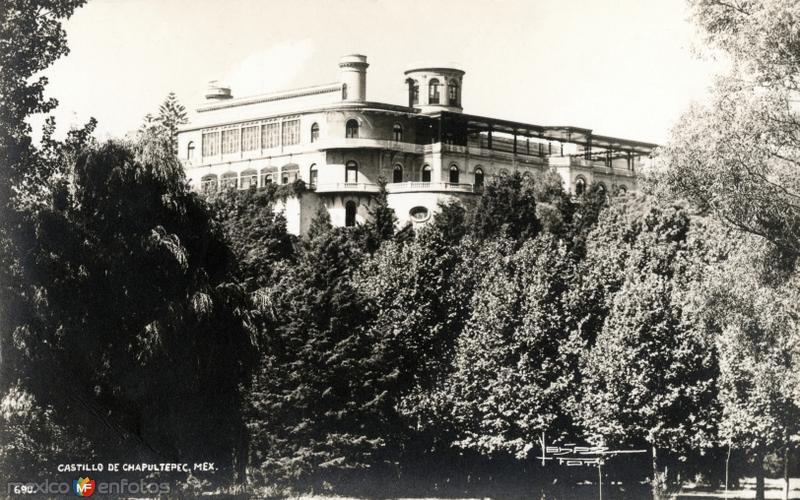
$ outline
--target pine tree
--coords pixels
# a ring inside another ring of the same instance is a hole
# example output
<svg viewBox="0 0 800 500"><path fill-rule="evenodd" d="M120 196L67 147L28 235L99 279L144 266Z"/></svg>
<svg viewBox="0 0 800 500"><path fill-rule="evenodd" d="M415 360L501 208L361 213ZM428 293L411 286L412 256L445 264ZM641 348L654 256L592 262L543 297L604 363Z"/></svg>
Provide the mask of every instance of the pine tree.
<svg viewBox="0 0 800 500"><path fill-rule="evenodd" d="M386 188L387 183L385 178L381 177L378 180L379 191L373 199L374 204L369 207L369 220L365 225L363 232L364 245L369 253L374 253L380 246L382 242L392 239L395 233L395 227L397 222L397 218L394 211L388 204L388 194Z"/></svg>
<svg viewBox="0 0 800 500"><path fill-rule="evenodd" d="M160 126L168 136L174 146L174 150L177 155L177 137L178 127L188 122L187 113L185 108L178 100L176 95L171 91L160 106L157 120Z"/></svg>

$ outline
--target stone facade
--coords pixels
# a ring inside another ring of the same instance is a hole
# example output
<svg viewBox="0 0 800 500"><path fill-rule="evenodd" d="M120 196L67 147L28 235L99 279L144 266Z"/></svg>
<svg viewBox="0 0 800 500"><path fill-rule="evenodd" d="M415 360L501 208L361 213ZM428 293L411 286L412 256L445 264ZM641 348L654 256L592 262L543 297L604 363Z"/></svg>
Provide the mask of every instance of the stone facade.
<svg viewBox="0 0 800 500"><path fill-rule="evenodd" d="M199 190L263 188L268 182L285 184L301 178L312 190L281 203L278 209L285 211L290 232L304 234L320 203L328 209L334 225L351 225L365 222L380 178L386 179L389 202L401 223L426 224L442 201L475 197L493 177L520 171L524 176L552 169L560 174L568 190L577 195L591 183L599 183L612 193L636 191L636 171L656 145L593 134L591 130L574 127L549 127L465 114L461 111L463 71L451 67L429 66L409 69L404 75L409 97L405 106L367 101L366 56L349 54L340 60L340 82L258 96L235 98L230 89L211 83L204 103L196 109L190 122L178 132L178 148L190 185Z"/></svg>

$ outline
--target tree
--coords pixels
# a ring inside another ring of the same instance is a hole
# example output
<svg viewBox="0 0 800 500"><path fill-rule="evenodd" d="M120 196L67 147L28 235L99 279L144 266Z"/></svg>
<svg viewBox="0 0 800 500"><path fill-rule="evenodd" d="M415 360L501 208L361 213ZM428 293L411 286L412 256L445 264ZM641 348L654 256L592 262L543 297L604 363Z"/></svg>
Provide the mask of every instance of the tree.
<svg viewBox="0 0 800 500"><path fill-rule="evenodd" d="M291 263L294 259L294 239L286 230L286 221L284 215L273 211L275 197L274 188L270 185L267 189L242 191L234 190L222 190L209 198L212 213L219 224L236 258L238 268L237 274L247 290L251 292L257 289L271 285L274 281L273 270L281 268L280 263L285 262Z"/></svg>
<svg viewBox="0 0 800 500"><path fill-rule="evenodd" d="M552 169L535 176L533 180L533 186L536 203L536 215L541 224L544 231L563 237L567 236L568 231L573 222L575 207L570 198L570 194L564 191L563 178Z"/></svg>
<svg viewBox="0 0 800 500"><path fill-rule="evenodd" d="M780 86L789 90L800 90L800 45L796 20L800 17L800 7L796 3L783 0L762 0L758 1L740 0L729 1L717 0L689 0L695 22L704 30L708 44L723 51L741 65L748 75L755 81L764 86Z"/></svg>
<svg viewBox="0 0 800 500"><path fill-rule="evenodd" d="M659 154L659 167L655 173L657 185L669 197L683 197L741 230L759 235L773 242L787 254L797 256L800 251L800 182L795 174L800 157L798 146L800 134L800 120L793 102L800 78L800 49L796 19L800 13L796 4L779 0L722 2L718 0L696 0L691 3L696 23L705 30L707 40L712 47L719 49L732 60L731 72L716 82L711 102L706 106L695 105L678 121L668 142Z"/></svg>
<svg viewBox="0 0 800 500"><path fill-rule="evenodd" d="M478 237L483 239L498 235L505 235L516 240L523 240L535 237L542 229L536 213L536 195L532 181L525 178L517 171L512 175L502 177L490 183L486 186L476 207L473 224L475 233Z"/></svg>
<svg viewBox="0 0 800 500"><path fill-rule="evenodd" d="M388 194L386 188L387 181L381 176L378 180L379 190L377 196L373 198L374 206L370 206L369 211L370 216L368 222L364 225L363 232L361 236L364 240L365 247L369 253L374 253L380 246L382 242L392 239L395 233L395 226L398 221L393 209L388 205Z"/></svg>
<svg viewBox="0 0 800 500"><path fill-rule="evenodd" d="M32 170L35 163L35 152L29 135L32 129L25 119L35 113L46 113L57 106L56 99L44 97L44 90L48 80L44 76L33 77L39 73L69 51L66 42L66 35L61 25L62 21L70 18L74 11L84 4L86 0L65 0L32 2L25 0L8 0L0 13L0 65L3 69L0 75L0 164L4 166L0 175L0 209L5 210L12 197L12 187L21 185ZM3 213L0 220L10 220Z"/></svg>
<svg viewBox="0 0 800 500"><path fill-rule="evenodd" d="M265 349L249 398L249 420L254 480L259 484L275 483L309 487L318 486L325 480L333 481L348 471L383 465L388 458L385 443L389 434L386 430L386 417L390 403L384 388L397 374L392 373L390 360L385 358L384 340L371 335L364 327L369 321L362 298L352 284L352 274L363 258L349 228L331 228L326 209L320 206L319 215L312 223L296 266L289 267L269 292L268 300L274 311L274 321L263 332Z"/></svg>
<svg viewBox="0 0 800 500"><path fill-rule="evenodd" d="M177 155L177 135L179 126L188 122L187 112L184 106L179 102L175 93L170 92L160 106L157 115L149 113L145 115L143 123L138 132L138 136L151 136L149 141L153 142L155 137L169 145L169 149L173 155Z"/></svg>
<svg viewBox="0 0 800 500"><path fill-rule="evenodd" d="M766 453L777 452L783 455L785 479L784 499L789 495L789 458L800 436L800 355L796 348L798 342L796 305L798 298L798 277L795 271L787 277L774 267L775 248L763 239L745 234L728 236L728 259L705 271L703 280L697 290L697 304L708 329L716 334L720 358L720 400L722 408L720 435L722 442L735 449L742 449L754 456L758 495L763 498L764 490L763 460Z"/></svg>
<svg viewBox="0 0 800 500"><path fill-rule="evenodd" d="M402 471L426 473L427 464L437 463L451 447L451 436L446 417L448 411L438 394L450 369L455 344L469 314L469 303L476 277L486 270L478 256L481 244L469 237L454 241L457 228L436 223L443 220L437 217L420 231L415 239L403 243L396 241L386 242L362 267L355 277L354 284L365 299L367 323L370 338L382 339L386 350L386 367L396 371L394 382L386 387L392 407L388 420L392 425L395 445L401 455ZM451 206L443 208L445 214L450 213L457 219L464 216L463 208Z"/></svg>
<svg viewBox="0 0 800 500"><path fill-rule="evenodd" d="M611 262L622 262L620 290L604 296L608 304L607 315L596 338L585 355L582 367L582 392L578 412L588 433L614 444L650 445L653 455L653 489L655 497L661 498L667 478L663 452L685 457L692 454L694 450L711 448L715 442L718 414L716 378L718 374L716 353L713 340L701 326L702 322L685 307L686 299L683 292L689 280L685 273L687 240L691 220L685 210L678 207L659 208L648 203L633 202L610 208L604 216L612 217L616 212L630 212L616 234L621 237L608 246L590 248L587 259L607 259L594 252L612 253ZM604 228L601 221L594 232Z"/></svg>
<svg viewBox="0 0 800 500"><path fill-rule="evenodd" d="M52 405L35 397L19 374L24 373L25 362L18 353L18 335L24 332L17 328L29 318L37 288L23 274L29 240L36 234L30 212L51 205L55 200L50 195L54 185L48 171L60 167L53 160L65 150L84 142L78 131L68 139L66 148L51 140L55 122L48 120L45 141L53 155L43 154L34 147L27 118L36 113L46 113L57 105L56 99L44 97L47 78L37 75L69 51L62 22L86 1L81 0L47 1L12 1L4 2L0 15L0 149L0 402L0 417L3 430L0 436L0 476L37 477L43 472L42 459L64 457L63 451L72 449L68 432L54 421ZM87 457L94 451L85 448ZM92 123L86 130L91 133Z"/></svg>
<svg viewBox="0 0 800 500"><path fill-rule="evenodd" d="M151 148L111 142L81 151L74 165L73 180L63 206L40 210L32 216L31 230L25 236L16 280L36 291L36 300L19 304L10 324L10 338L4 339L3 353L13 361L5 374L20 382L44 408L53 408L52 419L58 425L79 428L98 427L92 438L98 446L87 447L85 460L94 449L100 461L117 455L137 459L198 460L200 452L233 478L245 465L235 454L244 447L238 386L246 382L252 353L250 338L238 314L245 302L244 294L231 281L231 256L203 201L186 187L181 170L168 163L147 161ZM151 410L168 404L170 412ZM182 384L165 384L163 380L182 380ZM210 436L198 444L196 435ZM46 464L39 464L41 469L54 470Z"/></svg>
<svg viewBox="0 0 800 500"><path fill-rule="evenodd" d="M780 317L787 316L757 298L792 296L791 279L800 250L800 185L796 173L800 158L800 120L795 103L800 77L800 47L796 20L800 14L800 5L780 0L746 1L692 0L691 4L694 21L704 31L709 48L720 52L731 61L730 71L714 85L712 99L707 105L692 107L678 122L667 144L660 151L654 177L655 191L669 198L682 197L740 231L761 237L772 245L767 253L773 259L769 279L748 274L752 269L736 269L720 266L739 277L739 281L725 277L726 301L735 315L712 314L708 324L713 325L721 343L721 398L723 405L723 440L756 453L756 462L762 461L763 451L777 441L764 427L750 424L749 418L760 419L766 426L782 422L785 405L781 401L786 388L766 382L785 369L784 380L790 379L791 365L780 361L781 356L797 357L797 346L782 352L780 339L786 336L755 305ZM763 472L757 463L757 496L763 499ZM757 295L730 285L746 282ZM750 437L730 430L741 423ZM715 295L711 293L707 307L714 311ZM729 349L730 343L744 349L738 353ZM757 240L748 240L748 245L761 247Z"/></svg>
<svg viewBox="0 0 800 500"><path fill-rule="evenodd" d="M508 454L525 460L536 447L544 431L555 440L572 434L573 424L566 408L577 388L574 384L581 339L572 338L566 324L564 297L572 272L572 263L568 257L565 245L550 235L541 235L510 255L495 252L486 261L490 267L474 291L472 313L457 344L453 371L443 385L444 397L452 413L451 418L457 433L457 446L473 449L490 456Z"/></svg>
<svg viewBox="0 0 800 500"><path fill-rule="evenodd" d="M174 151L177 155L177 137L178 127L188 122L187 114L185 108L178 100L174 92L170 92L163 102L159 107L159 111L157 119L160 125L166 132L174 145Z"/></svg>

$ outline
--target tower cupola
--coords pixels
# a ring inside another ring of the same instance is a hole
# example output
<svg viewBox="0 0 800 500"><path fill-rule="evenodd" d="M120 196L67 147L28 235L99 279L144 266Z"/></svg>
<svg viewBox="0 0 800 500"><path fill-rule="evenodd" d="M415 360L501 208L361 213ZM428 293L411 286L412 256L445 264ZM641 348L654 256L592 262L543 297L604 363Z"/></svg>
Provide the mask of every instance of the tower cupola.
<svg viewBox="0 0 800 500"><path fill-rule="evenodd" d="M418 108L424 113L433 113L439 111L462 112L462 83L465 72L450 65L446 66L427 65L425 66L416 66L405 71L406 81L408 92L408 106Z"/></svg>

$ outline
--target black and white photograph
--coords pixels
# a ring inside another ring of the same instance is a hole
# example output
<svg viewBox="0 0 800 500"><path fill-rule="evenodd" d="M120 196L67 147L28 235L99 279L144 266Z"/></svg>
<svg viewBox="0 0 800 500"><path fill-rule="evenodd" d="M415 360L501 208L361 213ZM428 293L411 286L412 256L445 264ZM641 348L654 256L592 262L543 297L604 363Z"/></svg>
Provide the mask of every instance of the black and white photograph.
<svg viewBox="0 0 800 500"><path fill-rule="evenodd" d="M800 499L800 0L0 0L0 498L404 500L655 500Z"/></svg>

